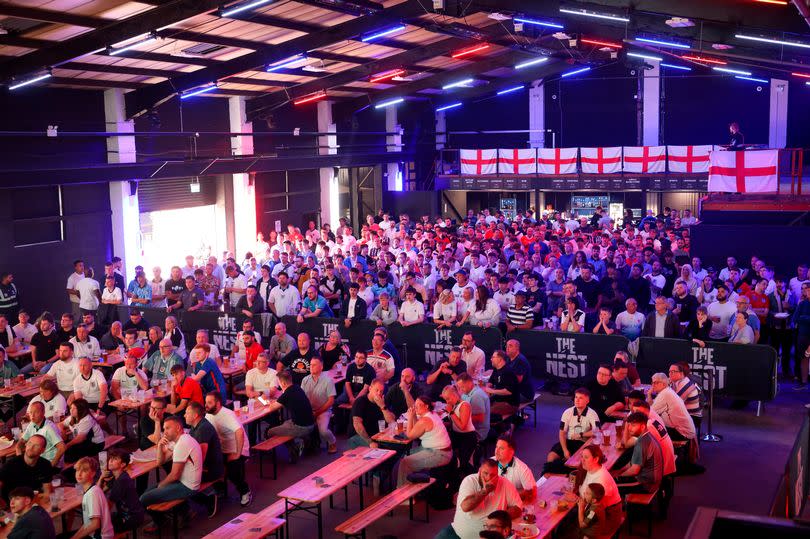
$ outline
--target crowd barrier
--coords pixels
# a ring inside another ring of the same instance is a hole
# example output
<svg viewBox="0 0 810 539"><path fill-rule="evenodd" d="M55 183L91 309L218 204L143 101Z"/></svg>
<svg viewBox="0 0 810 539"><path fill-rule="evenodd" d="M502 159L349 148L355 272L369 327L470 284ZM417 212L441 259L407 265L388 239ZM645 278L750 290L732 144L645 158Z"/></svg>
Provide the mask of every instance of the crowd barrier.
<svg viewBox="0 0 810 539"><path fill-rule="evenodd" d="M656 372L667 372L670 364L677 361L687 361L695 374L704 378L704 387L708 388L708 378L713 374L715 394L758 402L771 400L776 396L777 382L776 378L777 360L775 351L769 346L707 342L705 347L699 347L684 339L644 338L640 339L636 365L644 380ZM629 342L625 337L563 332L517 330L508 335L521 343L521 350L530 362L534 376L572 383L581 383L594 376L599 364L611 361L618 350L626 350ZM488 359L493 351L505 348L505 338L497 328L484 329L472 326L441 328L428 323L405 327L396 323L387 327L390 341L407 356L407 364L418 371L431 368L444 358L451 348L460 344L462 335L469 330ZM212 342L222 349L230 351L245 319L244 315L217 311L174 312L189 346L193 343L196 329L207 329ZM293 316L282 317L292 335L305 331L311 335L317 348L326 341L330 332L337 329L352 351L369 346L376 324L369 320L357 321L346 329L343 318L310 318L299 324ZM268 340L273 334L273 316L267 312L254 319L256 330ZM167 314L164 309L146 308L141 310L145 319L152 325L163 327ZM119 319L128 319L128 307L119 308Z"/></svg>
<svg viewBox="0 0 810 539"><path fill-rule="evenodd" d="M770 516L784 518L794 518L802 515L805 502L810 492L810 410L805 415L793 446L790 452L770 510Z"/></svg>

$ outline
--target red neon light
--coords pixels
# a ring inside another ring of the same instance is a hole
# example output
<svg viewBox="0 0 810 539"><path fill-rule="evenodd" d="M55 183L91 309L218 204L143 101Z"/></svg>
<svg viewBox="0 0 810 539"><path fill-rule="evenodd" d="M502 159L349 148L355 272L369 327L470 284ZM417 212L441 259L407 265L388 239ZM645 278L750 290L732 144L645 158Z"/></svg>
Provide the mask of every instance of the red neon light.
<svg viewBox="0 0 810 539"><path fill-rule="evenodd" d="M618 49L622 48L622 45L613 43L596 40L590 39L582 38L579 40L583 43L608 47Z"/></svg>
<svg viewBox="0 0 810 539"><path fill-rule="evenodd" d="M450 56L453 58L458 58L484 50L489 49L491 45L487 44L483 44L476 47L455 53Z"/></svg>
<svg viewBox="0 0 810 539"><path fill-rule="evenodd" d="M755 0L755 2L773 4L785 6L789 3L785 0Z"/></svg>
<svg viewBox="0 0 810 539"><path fill-rule="evenodd" d="M793 72L792 75L803 78L807 78L810 79L810 74L804 73Z"/></svg>
<svg viewBox="0 0 810 539"><path fill-rule="evenodd" d="M727 65L727 62L719 60L697 56L693 56L685 55L686 56L681 56L681 58L698 62L721 65Z"/></svg>
<svg viewBox="0 0 810 539"><path fill-rule="evenodd" d="M319 100L326 97L326 93L320 93L312 95L294 101L294 105L298 105Z"/></svg>
<svg viewBox="0 0 810 539"><path fill-rule="evenodd" d="M393 78L406 72L402 69L397 70L393 71L386 74L375 77L370 80L371 83L379 82L385 80Z"/></svg>

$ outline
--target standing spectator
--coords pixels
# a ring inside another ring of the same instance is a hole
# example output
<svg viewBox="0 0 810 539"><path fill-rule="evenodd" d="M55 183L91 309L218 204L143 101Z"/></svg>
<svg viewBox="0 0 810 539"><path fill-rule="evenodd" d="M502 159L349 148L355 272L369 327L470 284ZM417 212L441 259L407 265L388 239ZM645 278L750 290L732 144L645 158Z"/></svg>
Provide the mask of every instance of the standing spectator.
<svg viewBox="0 0 810 539"><path fill-rule="evenodd" d="M227 299L227 304L231 311L236 311L240 299L245 295L248 284L247 277L234 265L229 265L226 269L226 278L224 282L224 294Z"/></svg>
<svg viewBox="0 0 810 539"><path fill-rule="evenodd" d="M646 337L675 338L679 336L680 330L678 319L668 309L667 299L663 296L657 296L654 302L654 311L647 315L641 335Z"/></svg>
<svg viewBox="0 0 810 539"><path fill-rule="evenodd" d="M257 315L265 311L265 307L264 300L258 295L256 286L252 285L248 285L246 289L246 294L242 296L236 306L236 312L241 314L249 318L253 318Z"/></svg>
<svg viewBox="0 0 810 539"><path fill-rule="evenodd" d="M167 308L173 306L180 301L180 295L185 288L185 282L183 278L181 269L177 266L172 266L170 273L170 279L166 280L164 287Z"/></svg>
<svg viewBox="0 0 810 539"><path fill-rule="evenodd" d="M800 376L793 390L803 390L807 388L808 380L808 367L810 364L810 283L803 283L801 286L802 297L798 304L793 317L797 335L795 349L796 361Z"/></svg>
<svg viewBox="0 0 810 539"><path fill-rule="evenodd" d="M290 454L291 463L297 463L303 449L303 438L311 433L315 426L315 421L311 405L306 395L299 385L294 384L291 372L287 369L278 373L278 378L282 393L276 401L270 404L271 413L284 409L290 418L280 425L267 430L267 436L292 436L292 440L286 444Z"/></svg>
<svg viewBox="0 0 810 539"><path fill-rule="evenodd" d="M123 304L123 291L115 285L115 278L108 275L105 279L105 284L104 288L101 292L101 300L97 312L99 321L106 324L109 324L118 319L117 306Z"/></svg>
<svg viewBox="0 0 810 539"><path fill-rule="evenodd" d="M686 325L695 319L696 311L699 305L695 296L689 293L685 281L680 281L675 283L673 298L676 306L671 313L676 315L681 326Z"/></svg>
<svg viewBox="0 0 810 539"><path fill-rule="evenodd" d="M379 302L374 308L369 318L374 321L379 326L388 326L397 321L398 319L398 311L395 304L391 302L389 293L385 291L381 291L378 296Z"/></svg>
<svg viewBox="0 0 810 539"><path fill-rule="evenodd" d="M467 332L462 336L461 345L461 357L467 366L467 371L470 376L475 378L481 375L485 369L485 352L475 345L475 339L472 333Z"/></svg>
<svg viewBox="0 0 810 539"><path fill-rule="evenodd" d="M79 291L77 289L77 285L79 281L85 278L85 273L84 260L78 259L73 262L74 272L68 276L66 288L69 300L70 301L74 318L78 318L81 316Z"/></svg>
<svg viewBox="0 0 810 539"><path fill-rule="evenodd" d="M791 327L790 318L796 306L787 288L787 284L783 277L777 277L775 291L768 296L769 306L767 321L770 335L770 344L776 351L781 360L783 378L788 379L792 378L791 359L791 351L794 333Z"/></svg>
<svg viewBox="0 0 810 539"><path fill-rule="evenodd" d="M709 340L713 323L709 318L707 307L700 305L696 310L695 318L688 323L685 332L685 337L701 347L705 347L707 341Z"/></svg>
<svg viewBox="0 0 810 539"><path fill-rule="evenodd" d="M311 285L306 288L306 296L302 302L301 308L297 317L298 324L303 323L305 319L320 317L325 317L329 318L334 316L325 299L318 294L317 286Z"/></svg>
<svg viewBox="0 0 810 539"><path fill-rule="evenodd" d="M19 296L17 288L13 281L14 275L9 272L2 272L0 275L0 314L6 315L9 321L16 319L20 311Z"/></svg>
<svg viewBox="0 0 810 539"><path fill-rule="evenodd" d="M709 317L713 324L710 330L709 335L712 340L727 341L730 333L730 327L729 323L733 317L736 311L736 305L729 300L729 291L725 284L722 284L717 287L717 293L716 300L708 305L707 310Z"/></svg>
<svg viewBox="0 0 810 539"><path fill-rule="evenodd" d="M277 275L278 285L272 289L270 293L268 306L277 318L289 315L294 315L298 314L301 298L298 289L294 286L289 286L289 277L287 271L280 271ZM277 265L276 268L281 268L281 265Z"/></svg>
<svg viewBox="0 0 810 539"><path fill-rule="evenodd" d="M79 306L82 314L90 312L95 313L99 306L101 296L99 283L94 278L94 273L93 268L88 267L85 271L85 277L81 279L74 285L79 295Z"/></svg>
<svg viewBox="0 0 810 539"><path fill-rule="evenodd" d="M250 445L245 430L233 410L223 407L222 393L215 391L206 393L205 401L206 418L216 430L219 437L225 462L226 476L235 486L240 495L240 504L243 508L252 502L252 493L245 479L245 461L250 455Z"/></svg>
<svg viewBox="0 0 810 539"><path fill-rule="evenodd" d="M301 385L312 407L314 417L321 440L326 442L328 453L332 454L336 453L336 438L329 428L329 423L332 416L332 407L334 403L336 394L334 383L329 375L323 375L324 366L320 358L314 357L310 362L310 373L302 380Z"/></svg>
<svg viewBox="0 0 810 539"><path fill-rule="evenodd" d="M645 318L643 314L637 311L638 305L637 300L631 297L625 301L626 310L618 314L615 321L616 329L619 333L632 342L640 337L645 323Z"/></svg>
<svg viewBox="0 0 810 539"><path fill-rule="evenodd" d="M152 286L147 280L145 273L142 271L138 271L135 278L130 285L127 292L127 296L130 301L130 305L136 305L142 307L150 306L152 302Z"/></svg>

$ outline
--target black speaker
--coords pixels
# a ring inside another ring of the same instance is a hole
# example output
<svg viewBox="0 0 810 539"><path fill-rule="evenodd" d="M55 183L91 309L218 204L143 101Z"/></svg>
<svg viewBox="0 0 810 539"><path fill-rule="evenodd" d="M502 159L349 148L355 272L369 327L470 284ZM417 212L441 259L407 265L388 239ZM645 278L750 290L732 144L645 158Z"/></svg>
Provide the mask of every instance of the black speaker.
<svg viewBox="0 0 810 539"><path fill-rule="evenodd" d="M127 183L129 183L130 192L130 196L134 196L137 195L138 183L136 180L131 180Z"/></svg>

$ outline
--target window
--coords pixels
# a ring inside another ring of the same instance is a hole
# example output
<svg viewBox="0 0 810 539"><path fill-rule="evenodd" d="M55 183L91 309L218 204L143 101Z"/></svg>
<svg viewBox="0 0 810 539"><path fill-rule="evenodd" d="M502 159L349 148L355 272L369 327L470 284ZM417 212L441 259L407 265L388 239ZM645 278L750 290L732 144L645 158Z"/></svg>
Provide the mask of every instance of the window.
<svg viewBox="0 0 810 539"><path fill-rule="evenodd" d="M57 186L16 189L11 191L12 223L12 229L15 247L23 247L40 244L63 241L64 235L61 188Z"/></svg>

